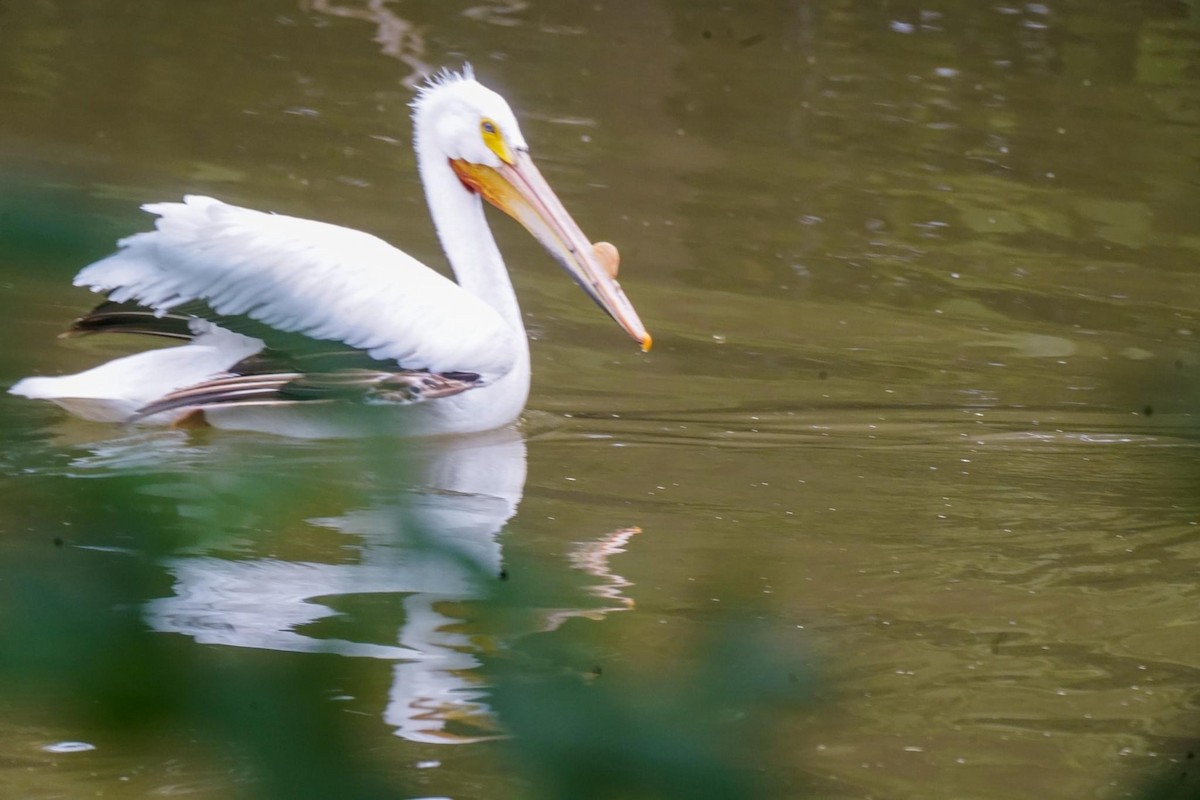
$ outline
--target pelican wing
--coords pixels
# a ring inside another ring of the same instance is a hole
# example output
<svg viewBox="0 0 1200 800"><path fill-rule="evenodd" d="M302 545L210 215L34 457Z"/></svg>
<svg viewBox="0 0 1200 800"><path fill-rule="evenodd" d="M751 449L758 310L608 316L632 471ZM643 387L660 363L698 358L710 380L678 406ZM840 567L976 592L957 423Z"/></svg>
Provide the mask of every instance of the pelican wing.
<svg viewBox="0 0 1200 800"><path fill-rule="evenodd" d="M273 371L319 372L357 368L394 371L397 365L394 360L374 358L366 351L338 341L318 339L299 333L286 332L244 316L227 316L216 313L205 301L190 301L174 307L170 312L157 312L134 301L117 302L106 299L91 311L75 320L59 338L72 338L97 334L123 333L190 341L215 327L250 338L261 346L257 352L230 367L230 372L237 374L257 374Z"/></svg>
<svg viewBox="0 0 1200 800"><path fill-rule="evenodd" d="M287 404L349 400L368 403L407 404L451 396L476 387L478 376L464 373L436 374L423 371L382 371L366 369L348 369L327 373L285 372L230 374L172 392L138 410L136 417L140 418L184 408L204 408L251 403Z"/></svg>
<svg viewBox="0 0 1200 800"><path fill-rule="evenodd" d="M171 310L200 300L224 318L243 315L272 328L321 340L337 341L366 352L373 359L395 363L405 369L434 373L472 373L485 384L509 372L515 361L517 335L491 307L452 282L377 237L340 226L240 208L207 197L187 196L182 203L145 204L144 209L159 216L155 230L122 239L118 252L81 270L74 283L106 294L115 303L134 301L165 317Z"/></svg>
<svg viewBox="0 0 1200 800"><path fill-rule="evenodd" d="M192 329L194 315L183 313L159 313L130 301L119 303L106 299L89 312L75 320L69 329L59 334L59 338L72 338L100 333L122 333L158 336L170 339L190 341L197 335Z"/></svg>

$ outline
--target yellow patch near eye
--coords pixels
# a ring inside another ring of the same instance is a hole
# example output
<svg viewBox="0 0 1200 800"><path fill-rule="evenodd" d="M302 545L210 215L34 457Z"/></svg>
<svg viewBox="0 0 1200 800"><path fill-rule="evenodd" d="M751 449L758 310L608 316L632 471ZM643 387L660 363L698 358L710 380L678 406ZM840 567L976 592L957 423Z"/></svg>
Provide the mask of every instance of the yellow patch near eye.
<svg viewBox="0 0 1200 800"><path fill-rule="evenodd" d="M510 165L514 163L514 159L512 153L494 121L485 117L480 124L480 131L484 142L490 150L494 153L504 162Z"/></svg>

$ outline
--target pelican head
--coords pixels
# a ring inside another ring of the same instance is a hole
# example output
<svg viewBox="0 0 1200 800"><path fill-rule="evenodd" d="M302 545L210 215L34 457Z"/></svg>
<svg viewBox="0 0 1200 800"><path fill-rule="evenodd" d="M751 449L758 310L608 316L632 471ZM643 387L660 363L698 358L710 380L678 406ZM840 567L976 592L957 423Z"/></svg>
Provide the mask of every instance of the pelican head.
<svg viewBox="0 0 1200 800"><path fill-rule="evenodd" d="M526 140L508 103L499 95L476 81L469 66L461 73L444 72L430 80L413 103L418 151L424 146L436 147L466 190L496 206L522 224L567 271L585 292L647 351L653 341L615 278L614 261L606 262L576 224L533 163Z"/></svg>

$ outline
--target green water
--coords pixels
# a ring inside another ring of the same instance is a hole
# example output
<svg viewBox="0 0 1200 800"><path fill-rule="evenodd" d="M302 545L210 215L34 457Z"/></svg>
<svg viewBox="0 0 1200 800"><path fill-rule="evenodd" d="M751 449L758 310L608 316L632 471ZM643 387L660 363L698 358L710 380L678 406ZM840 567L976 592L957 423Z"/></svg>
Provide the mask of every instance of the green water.
<svg viewBox="0 0 1200 800"><path fill-rule="evenodd" d="M513 223L493 218L532 335L534 389L519 432L402 453L403 469L372 448L213 432L137 431L72 421L53 408L0 396L0 589L37 577L33 596L53 610L58 588L122 586L95 607L96 624L126 624L199 672L241 665L290 673L318 663L330 669L292 696L332 710L352 744L412 797L531 797L535 777L507 759L479 660L511 646L582 648L604 677L689 674L704 657L694 644L730 622L752 619L775 648L818 669L820 704L748 720L761 745L736 757L779 797L890 798L1128 797L1151 774L1183 768L1200 724L1200 379L1200 10L1185 2L694 3L211 2L0 1L0 381L85 368L128 343L54 339L94 298L69 285L75 270L148 222L137 204L192 193L365 229L441 266L414 170L407 105L417 70L472 61L481 79L511 100L542 171L589 236L621 247L623 284L657 343L643 356ZM139 736L121 732L119 701L94 714L86 680L69 702L35 673L0 693L0 795L25 798L255 797L261 786L246 748L169 717ZM482 577L503 571L514 585L536 574L519 611L492 625ZM398 516L443 538L461 558L426 553L399 532ZM69 740L95 746L85 752L52 752Z"/></svg>

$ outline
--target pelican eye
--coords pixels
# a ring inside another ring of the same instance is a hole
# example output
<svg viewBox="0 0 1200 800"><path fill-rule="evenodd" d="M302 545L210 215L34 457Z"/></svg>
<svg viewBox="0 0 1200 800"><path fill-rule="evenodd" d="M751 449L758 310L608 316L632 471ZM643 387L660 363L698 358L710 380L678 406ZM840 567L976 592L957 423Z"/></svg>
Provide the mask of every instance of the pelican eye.
<svg viewBox="0 0 1200 800"><path fill-rule="evenodd" d="M498 127L491 118L483 118L480 123L481 136L486 146L504 162L511 165L514 161L512 153Z"/></svg>

